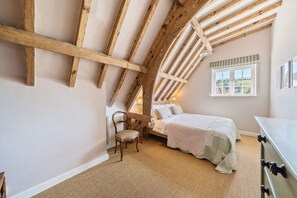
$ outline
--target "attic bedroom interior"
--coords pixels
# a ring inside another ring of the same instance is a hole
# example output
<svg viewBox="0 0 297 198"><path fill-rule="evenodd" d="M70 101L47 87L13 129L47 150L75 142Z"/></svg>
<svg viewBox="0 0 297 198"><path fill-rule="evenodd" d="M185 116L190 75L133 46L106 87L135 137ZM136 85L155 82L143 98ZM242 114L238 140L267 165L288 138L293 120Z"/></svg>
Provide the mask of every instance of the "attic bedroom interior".
<svg viewBox="0 0 297 198"><path fill-rule="evenodd" d="M239 198L266 197L297 198L297 25L297 1L293 0L52 0L0 0L0 198L55 197L195 197L214 197Z"/></svg>

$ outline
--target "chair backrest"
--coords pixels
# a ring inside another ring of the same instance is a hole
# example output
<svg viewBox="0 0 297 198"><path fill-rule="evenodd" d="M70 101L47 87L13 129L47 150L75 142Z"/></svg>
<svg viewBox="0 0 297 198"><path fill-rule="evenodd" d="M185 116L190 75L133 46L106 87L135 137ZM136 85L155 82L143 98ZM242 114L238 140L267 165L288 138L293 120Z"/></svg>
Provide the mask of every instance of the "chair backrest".
<svg viewBox="0 0 297 198"><path fill-rule="evenodd" d="M125 113L127 112L117 111L113 113L112 118L113 124L115 128L115 133L116 133L118 132L117 128L117 124L123 123L127 123L128 119L127 113ZM115 116L118 115L122 115L119 117L122 117L118 120L115 120Z"/></svg>

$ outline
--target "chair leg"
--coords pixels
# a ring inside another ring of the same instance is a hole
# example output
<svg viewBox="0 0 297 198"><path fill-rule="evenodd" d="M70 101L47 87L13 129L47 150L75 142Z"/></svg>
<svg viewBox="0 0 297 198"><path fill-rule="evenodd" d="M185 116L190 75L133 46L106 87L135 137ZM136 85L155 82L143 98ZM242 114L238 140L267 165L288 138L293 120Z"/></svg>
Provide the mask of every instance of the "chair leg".
<svg viewBox="0 0 297 198"><path fill-rule="evenodd" d="M115 142L115 148L114 153L116 153L117 149L117 139Z"/></svg>
<svg viewBox="0 0 297 198"><path fill-rule="evenodd" d="M143 132L144 132L142 128L140 131L140 142L142 145L143 141Z"/></svg>
<svg viewBox="0 0 297 198"><path fill-rule="evenodd" d="M120 144L121 156L121 162L123 158L123 142L121 140Z"/></svg>
<svg viewBox="0 0 297 198"><path fill-rule="evenodd" d="M136 140L136 147L138 153L139 151L138 147L139 139L139 135Z"/></svg>

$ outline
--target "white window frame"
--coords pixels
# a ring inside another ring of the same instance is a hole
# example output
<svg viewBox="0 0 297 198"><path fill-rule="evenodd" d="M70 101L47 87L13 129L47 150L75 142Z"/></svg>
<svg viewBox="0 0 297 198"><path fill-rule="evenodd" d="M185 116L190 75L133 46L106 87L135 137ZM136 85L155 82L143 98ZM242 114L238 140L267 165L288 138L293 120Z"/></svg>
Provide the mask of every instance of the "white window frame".
<svg viewBox="0 0 297 198"><path fill-rule="evenodd" d="M257 96L257 64L252 64L248 65L242 66L231 67L220 69L212 69L212 79L211 84L212 82L211 91L211 96L216 97L244 97ZM249 94L235 94L235 88L234 71L239 69L243 70L244 69L251 69L251 93ZM217 94L216 91L216 73L219 72L226 72L224 71L229 71L230 75L230 89L229 94Z"/></svg>

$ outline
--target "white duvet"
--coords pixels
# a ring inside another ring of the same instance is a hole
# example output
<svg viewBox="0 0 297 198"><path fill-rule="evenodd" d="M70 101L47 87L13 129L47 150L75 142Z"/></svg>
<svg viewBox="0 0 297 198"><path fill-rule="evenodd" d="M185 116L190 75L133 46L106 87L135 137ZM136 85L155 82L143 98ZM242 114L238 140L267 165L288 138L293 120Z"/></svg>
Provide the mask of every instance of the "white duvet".
<svg viewBox="0 0 297 198"><path fill-rule="evenodd" d="M227 118L194 114L181 114L172 116L166 119L156 121L153 130L162 134L166 134L168 138L167 145L172 148L178 148L185 152L190 153L201 159L207 159L218 166L215 169L223 173L230 173L236 169L236 160L235 145L236 139L240 138L233 120Z"/></svg>

